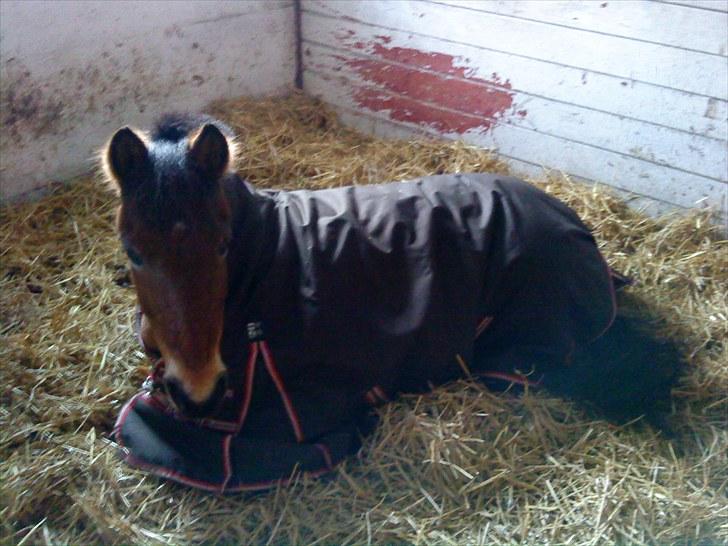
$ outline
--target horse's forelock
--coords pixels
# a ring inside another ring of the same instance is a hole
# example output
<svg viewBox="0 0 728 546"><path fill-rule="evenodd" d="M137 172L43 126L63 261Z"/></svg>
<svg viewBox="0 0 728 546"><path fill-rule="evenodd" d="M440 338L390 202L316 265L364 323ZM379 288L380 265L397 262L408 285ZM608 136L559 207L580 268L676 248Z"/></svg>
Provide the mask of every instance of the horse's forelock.
<svg viewBox="0 0 728 546"><path fill-rule="evenodd" d="M137 185L133 193L126 198L129 203L133 202L135 213L142 216L145 222L154 228L169 229L178 219L204 215L204 211L208 210L210 202L214 199L219 188L219 181L204 180L188 166L186 154L187 147L185 141L173 142L153 142L149 149L153 168L151 178Z"/></svg>
<svg viewBox="0 0 728 546"><path fill-rule="evenodd" d="M140 222L152 229L168 231L176 221L192 219L204 223L215 220L205 216L214 215L219 207L216 200L224 179L231 171L223 172L221 176L206 176L189 156L191 147L206 124L213 124L222 134L227 142L229 155L228 170L235 160L237 146L231 129L224 124L208 116L198 115L166 114L159 119L151 133L135 132L143 141L147 149L151 169L136 183L127 185L122 195L122 208L126 208L127 216L132 222ZM102 165L107 179L114 179L105 156ZM118 190L119 183L115 182L110 185Z"/></svg>

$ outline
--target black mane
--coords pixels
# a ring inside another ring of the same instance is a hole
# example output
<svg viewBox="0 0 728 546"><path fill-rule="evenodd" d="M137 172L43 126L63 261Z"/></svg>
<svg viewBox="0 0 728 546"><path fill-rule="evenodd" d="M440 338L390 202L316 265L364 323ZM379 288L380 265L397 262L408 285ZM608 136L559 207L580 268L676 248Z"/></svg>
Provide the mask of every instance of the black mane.
<svg viewBox="0 0 728 546"><path fill-rule="evenodd" d="M204 114L180 113L167 113L158 118L151 132L152 139L149 148L152 170L148 179L137 187L134 196L140 211L146 222L158 229L167 230L176 222L182 220L189 220L191 214L199 218L202 214L217 185L201 177L199 173L188 164L187 157L188 144L184 140L207 123L213 124L228 138L234 138L233 132L228 126L212 117Z"/></svg>
<svg viewBox="0 0 728 546"><path fill-rule="evenodd" d="M215 125L223 134L229 138L234 136L233 132L228 126L216 119L206 114L202 114L171 112L162 115L155 123L151 135L153 141L162 141L177 142L185 138L192 132L206 124L210 123Z"/></svg>

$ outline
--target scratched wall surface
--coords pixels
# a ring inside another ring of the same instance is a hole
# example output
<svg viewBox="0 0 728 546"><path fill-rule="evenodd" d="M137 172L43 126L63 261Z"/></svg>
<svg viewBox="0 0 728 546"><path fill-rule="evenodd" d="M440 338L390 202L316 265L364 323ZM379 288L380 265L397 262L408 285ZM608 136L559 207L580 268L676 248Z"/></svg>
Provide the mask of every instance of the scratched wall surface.
<svg viewBox="0 0 728 546"><path fill-rule="evenodd" d="M199 1L110 2L102 1L0 1L0 199L14 198L90 169L95 152L115 129L125 124L145 127L164 110L199 110L212 100L236 96L280 93L291 87L295 73L295 35L293 0Z"/></svg>
<svg viewBox="0 0 728 546"><path fill-rule="evenodd" d="M679 208L713 206L725 216L728 191L728 0L694 2L626 1L577 2L573 1L375 0L302 0L304 89L336 106L345 120L357 127L389 136L403 136L416 132L433 133L499 149L522 172L538 174L543 166L562 170L582 179L610 184L653 212Z"/></svg>

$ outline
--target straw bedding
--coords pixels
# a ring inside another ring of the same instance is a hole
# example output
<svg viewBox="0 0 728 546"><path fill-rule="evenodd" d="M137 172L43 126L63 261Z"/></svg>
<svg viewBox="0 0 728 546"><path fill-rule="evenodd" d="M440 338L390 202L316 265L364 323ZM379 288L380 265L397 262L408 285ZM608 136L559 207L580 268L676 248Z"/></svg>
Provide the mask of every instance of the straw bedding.
<svg viewBox="0 0 728 546"><path fill-rule="evenodd" d="M673 440L644 425L614 426L574 404L541 393L493 394L475 382L459 381L422 396L407 396L380 409L381 424L359 452L328 479L298 479L292 487L254 496L218 497L159 480L121 464L108 435L122 403L136 391L148 368L131 332L134 291L113 229L115 197L93 176L58 188L42 200L21 206L4 206L0 212L0 515L3 543L316 543L559 544L563 543L696 544L728 543L728 244L702 214L654 221L634 212L604 190L587 188L553 174L535 182L573 206L595 231L605 254L616 268L640 280L633 292L646 298L661 319L659 329L678 341L690 365L675 393ZM367 137L341 127L325 106L295 94L287 99L241 100L215 105L212 112L231 124L241 137L240 173L262 187L322 187L410 178L439 172L508 170L493 154L458 143L426 141L394 142Z"/></svg>

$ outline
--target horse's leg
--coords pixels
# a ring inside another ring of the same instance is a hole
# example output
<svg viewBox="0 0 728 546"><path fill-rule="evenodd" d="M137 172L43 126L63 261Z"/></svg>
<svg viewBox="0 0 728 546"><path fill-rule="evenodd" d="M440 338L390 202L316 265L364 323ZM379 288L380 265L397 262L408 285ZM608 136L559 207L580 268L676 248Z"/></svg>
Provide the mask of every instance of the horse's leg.
<svg viewBox="0 0 728 546"><path fill-rule="evenodd" d="M549 271L534 267L510 273L508 288L499 293L499 301L494 302L486 314L494 318L475 339L471 372L486 377L496 377L500 374L507 379L509 375L523 376L531 383L539 383L546 372L567 366L576 345L572 313L566 307L568 301L557 283L550 282Z"/></svg>
<svg viewBox="0 0 728 546"><path fill-rule="evenodd" d="M681 360L678 350L672 342L657 337L650 331L643 320L625 316L620 313L611 327L604 335L586 345L577 347L570 365L552 371L544 375L544 386L553 393L588 402L597 407L613 420L626 421L643 415L654 425L668 433L670 428L666 417L671 409L671 390L681 369Z"/></svg>
<svg viewBox="0 0 728 546"><path fill-rule="evenodd" d="M531 315L528 331L521 331L506 320L499 326L496 318L489 328L475 343L472 372L482 377L488 386L500 390L508 387L513 383L543 387L553 394L582 401L598 409L610 419L623 422L644 415L653 425L670 435L670 426L666 417L670 410L670 391L680 370L680 356L672 342L659 339L646 327L644 319L626 317L621 312L606 333L590 343L580 345L570 341L568 330L552 331L553 324L535 322ZM534 344L536 332L547 333L546 338L553 335L551 344Z"/></svg>

